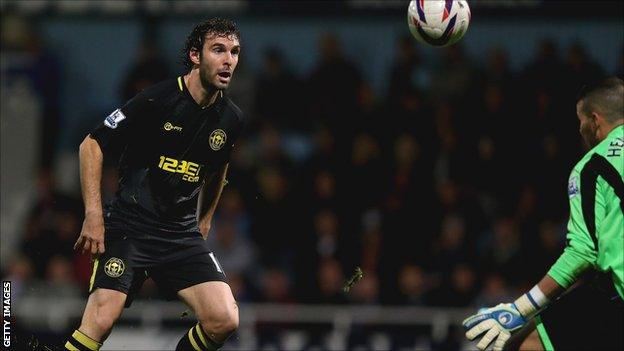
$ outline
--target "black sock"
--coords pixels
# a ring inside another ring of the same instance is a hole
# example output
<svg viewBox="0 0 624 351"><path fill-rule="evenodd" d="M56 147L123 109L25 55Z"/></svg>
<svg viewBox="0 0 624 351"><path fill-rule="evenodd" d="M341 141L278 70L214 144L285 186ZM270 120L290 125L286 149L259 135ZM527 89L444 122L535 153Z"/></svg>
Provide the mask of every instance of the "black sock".
<svg viewBox="0 0 624 351"><path fill-rule="evenodd" d="M180 340L176 348L176 351L212 351L217 350L223 346L223 343L218 343L213 340L209 337L206 334L198 323L187 332L184 335Z"/></svg>

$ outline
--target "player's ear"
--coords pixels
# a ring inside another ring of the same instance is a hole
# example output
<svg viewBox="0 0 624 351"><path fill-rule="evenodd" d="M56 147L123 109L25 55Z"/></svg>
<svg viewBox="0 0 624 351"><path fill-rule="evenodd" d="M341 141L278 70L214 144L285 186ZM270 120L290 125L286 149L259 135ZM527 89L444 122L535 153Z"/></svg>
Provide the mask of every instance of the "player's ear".
<svg viewBox="0 0 624 351"><path fill-rule="evenodd" d="M590 115L590 120L591 118L592 123L598 126L603 125L606 121L604 117L601 113L593 111Z"/></svg>
<svg viewBox="0 0 624 351"><path fill-rule="evenodd" d="M596 137L600 140L601 140L607 136L608 132L608 127L610 124L608 120L599 112L592 112L591 116L592 122L595 126L596 132Z"/></svg>
<svg viewBox="0 0 624 351"><path fill-rule="evenodd" d="M189 52L189 57L193 64L199 65L200 63L200 55L201 55L200 51L195 48L191 48L191 49Z"/></svg>

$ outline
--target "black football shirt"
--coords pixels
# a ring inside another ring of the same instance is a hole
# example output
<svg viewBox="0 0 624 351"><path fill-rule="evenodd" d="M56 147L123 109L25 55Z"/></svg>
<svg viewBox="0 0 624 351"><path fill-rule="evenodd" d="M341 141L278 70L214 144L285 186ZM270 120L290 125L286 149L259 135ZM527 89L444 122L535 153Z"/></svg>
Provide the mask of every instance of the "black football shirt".
<svg viewBox="0 0 624 351"><path fill-rule="evenodd" d="M241 110L221 91L213 104L203 109L195 102L184 83L182 76L147 88L111 114L90 134L98 143L106 156L121 153L119 161L119 188L111 204L106 207L104 214L106 229L120 230L138 236L158 236L173 239L198 235L197 209L199 193L205 180L228 161L235 141L242 130L243 120Z"/></svg>

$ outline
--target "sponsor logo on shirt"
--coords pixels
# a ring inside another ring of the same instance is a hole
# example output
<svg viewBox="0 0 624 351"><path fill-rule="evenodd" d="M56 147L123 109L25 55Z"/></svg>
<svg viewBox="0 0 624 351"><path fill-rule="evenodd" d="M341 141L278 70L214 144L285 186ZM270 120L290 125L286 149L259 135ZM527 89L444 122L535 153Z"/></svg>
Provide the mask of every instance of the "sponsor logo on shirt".
<svg viewBox="0 0 624 351"><path fill-rule="evenodd" d="M580 190L579 191L578 178L575 174L574 176L570 177L568 185L568 194L569 198L571 198L578 194Z"/></svg>
<svg viewBox="0 0 624 351"><path fill-rule="evenodd" d="M104 125L112 129L116 129L119 123L120 122L126 118L126 117L120 109L116 109L116 110L112 112L109 116L107 116L104 122Z"/></svg>
<svg viewBox="0 0 624 351"><path fill-rule="evenodd" d="M160 156L158 167L168 172L182 174L182 180L193 183L199 181L199 174L201 166L199 164L189 161L183 160L179 160L172 158L164 156Z"/></svg>
<svg viewBox="0 0 624 351"><path fill-rule="evenodd" d="M170 131L172 130L177 131L182 131L182 127L173 125L172 123L168 122L166 122L163 127L165 129L163 130Z"/></svg>

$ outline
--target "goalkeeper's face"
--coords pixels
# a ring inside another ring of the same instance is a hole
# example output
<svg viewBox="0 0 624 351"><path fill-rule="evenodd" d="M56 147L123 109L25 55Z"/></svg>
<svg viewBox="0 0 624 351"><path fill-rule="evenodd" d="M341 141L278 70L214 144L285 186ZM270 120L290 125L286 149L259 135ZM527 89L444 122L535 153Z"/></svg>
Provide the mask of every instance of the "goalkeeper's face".
<svg viewBox="0 0 624 351"><path fill-rule="evenodd" d="M215 88L219 90L225 89L228 87L238 62L240 50L239 40L233 36L226 36L213 35L207 36L199 59L200 79L202 84L205 89Z"/></svg>
<svg viewBox="0 0 624 351"><path fill-rule="evenodd" d="M584 114L583 109L582 102L577 103L577 115L580 122L579 130L584 142L586 147L590 149L597 145L600 141L598 135L598 127L595 116L588 116Z"/></svg>

